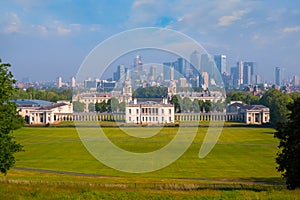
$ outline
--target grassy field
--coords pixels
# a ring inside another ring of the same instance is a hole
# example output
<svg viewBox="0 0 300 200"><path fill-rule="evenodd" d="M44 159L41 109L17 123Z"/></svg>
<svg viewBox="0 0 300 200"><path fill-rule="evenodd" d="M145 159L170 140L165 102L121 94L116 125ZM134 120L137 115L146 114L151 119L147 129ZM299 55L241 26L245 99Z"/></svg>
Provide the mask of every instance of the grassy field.
<svg viewBox="0 0 300 200"><path fill-rule="evenodd" d="M283 181L275 169L275 160L278 142L273 136L274 130L267 128L254 128L228 127L224 128L216 146L207 157L199 160L198 155L207 128L202 127L198 129L198 133L193 143L183 156L171 165L155 172L140 174L133 174L121 172L107 167L99 162L89 154L81 142L75 128L48 128L44 127L38 128L25 127L14 132L17 141L24 145L25 151L17 154L17 162L15 167L20 169L11 170L7 176L0 178L0 194L7 199L15 199L19 197L30 196L26 199L55 199L97 199L102 198L113 199L127 198L132 199L139 197L146 199L164 199L204 197L210 199L227 199L245 197L250 199L263 198L294 199L300 196L300 191L288 192L282 186L273 186L269 183L283 184ZM149 152L164 146L176 135L176 128L164 128L156 135L147 139L129 137L118 128L104 128L106 135L117 145L124 149L137 152ZM131 132L148 131L153 132L152 128L125 128ZM18 192L11 194L11 190L18 188ZM37 171L42 169L50 171ZM190 128L186 128L187 133ZM54 196L53 191L57 191Z"/></svg>

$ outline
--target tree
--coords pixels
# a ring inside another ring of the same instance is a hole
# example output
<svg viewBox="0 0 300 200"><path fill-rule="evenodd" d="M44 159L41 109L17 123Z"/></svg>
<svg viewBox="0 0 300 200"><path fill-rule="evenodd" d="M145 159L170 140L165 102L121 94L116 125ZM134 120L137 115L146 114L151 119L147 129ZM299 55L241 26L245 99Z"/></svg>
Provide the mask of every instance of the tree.
<svg viewBox="0 0 300 200"><path fill-rule="evenodd" d="M270 110L270 120L274 127L278 123L285 123L287 119L287 115L289 111L287 107L287 105L293 101L291 97L289 95L283 94L278 90L274 89L271 89L267 91L260 100L260 104L267 106Z"/></svg>
<svg viewBox="0 0 300 200"><path fill-rule="evenodd" d="M118 99L117 99L114 97L113 97L109 99L107 103L107 110L109 113L113 113L118 111L118 107L119 103Z"/></svg>
<svg viewBox="0 0 300 200"><path fill-rule="evenodd" d="M90 103L89 102L88 107L89 112L95 112L95 104L94 103Z"/></svg>
<svg viewBox="0 0 300 200"><path fill-rule="evenodd" d="M192 108L192 102L190 98L186 97L184 97L182 101L182 108L183 106L182 110L185 112L190 112L190 111Z"/></svg>
<svg viewBox="0 0 300 200"><path fill-rule="evenodd" d="M212 111L212 102L210 101L205 101L203 105L205 112L208 113Z"/></svg>
<svg viewBox="0 0 300 200"><path fill-rule="evenodd" d="M176 113L180 113L181 111L182 99L180 95L173 95L170 102L174 105L174 109Z"/></svg>
<svg viewBox="0 0 300 200"><path fill-rule="evenodd" d="M13 136L11 135L12 131L16 129L21 127L24 121L18 114L17 107L15 103L9 101L13 94L15 89L13 85L17 81L13 78L13 74L7 69L11 66L7 63L2 63L0 58L0 172L6 175L7 171L14 165L15 161L14 153L18 152L23 150L23 147L15 141Z"/></svg>
<svg viewBox="0 0 300 200"><path fill-rule="evenodd" d="M85 104L81 102L77 101L73 101L73 111L76 112L83 112L85 108Z"/></svg>
<svg viewBox="0 0 300 200"><path fill-rule="evenodd" d="M194 99L192 106L193 112L197 113L200 112L199 101L198 99Z"/></svg>
<svg viewBox="0 0 300 200"><path fill-rule="evenodd" d="M288 108L291 112L288 117L286 122L277 126L277 131L274 136L280 140L279 147L279 153L278 151L276 161L278 165L277 171L282 172L283 177L286 179L287 188L290 189L300 188L300 98L298 98L293 103L288 105Z"/></svg>
<svg viewBox="0 0 300 200"><path fill-rule="evenodd" d="M218 102L211 104L214 106L212 106L214 111L221 112L223 112L225 108L224 102L223 104L221 100L216 101Z"/></svg>
<svg viewBox="0 0 300 200"><path fill-rule="evenodd" d="M97 102L95 105L95 111L98 112L103 113L107 111L107 105L105 101L103 101L99 103Z"/></svg>
<svg viewBox="0 0 300 200"><path fill-rule="evenodd" d="M123 100L122 102L120 102L118 106L119 112L123 112L124 113L126 108L126 104Z"/></svg>

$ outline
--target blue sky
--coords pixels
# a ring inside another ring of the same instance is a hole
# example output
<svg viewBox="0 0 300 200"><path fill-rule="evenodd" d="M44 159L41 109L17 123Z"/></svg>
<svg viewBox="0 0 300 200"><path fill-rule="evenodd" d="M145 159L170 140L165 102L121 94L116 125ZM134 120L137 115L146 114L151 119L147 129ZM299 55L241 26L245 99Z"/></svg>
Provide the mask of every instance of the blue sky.
<svg viewBox="0 0 300 200"><path fill-rule="evenodd" d="M16 78L29 77L33 80L54 80L58 75L66 79L75 75L83 60L94 47L110 36L129 29L144 27L164 27L179 31L195 39L211 54L226 54L228 61L228 71L238 60L253 61L258 62L258 71L266 80L274 81L274 68L278 66L284 68L286 78L291 77L296 74L300 76L300 1L294 0L289 1L259 0L214 0L210 1L196 0L175 0L171 1L155 0L106 0L11 0L9 1L0 1L0 9L2 16L0 20L0 39L1 45L0 56L4 62L10 62Z"/></svg>

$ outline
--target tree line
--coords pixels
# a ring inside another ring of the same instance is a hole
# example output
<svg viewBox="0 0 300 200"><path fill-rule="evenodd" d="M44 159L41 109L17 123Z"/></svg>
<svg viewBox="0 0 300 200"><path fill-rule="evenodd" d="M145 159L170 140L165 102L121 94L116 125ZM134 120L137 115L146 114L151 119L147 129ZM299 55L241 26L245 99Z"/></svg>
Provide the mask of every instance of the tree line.
<svg viewBox="0 0 300 200"><path fill-rule="evenodd" d="M16 88L11 97L11 99L15 100L18 99L33 99L44 100L52 102L56 102L60 100L66 100L71 101L72 99L72 89L62 89L64 88L58 89L60 88L54 89L56 88L48 89L35 89L34 87L30 87L25 90L20 89Z"/></svg>

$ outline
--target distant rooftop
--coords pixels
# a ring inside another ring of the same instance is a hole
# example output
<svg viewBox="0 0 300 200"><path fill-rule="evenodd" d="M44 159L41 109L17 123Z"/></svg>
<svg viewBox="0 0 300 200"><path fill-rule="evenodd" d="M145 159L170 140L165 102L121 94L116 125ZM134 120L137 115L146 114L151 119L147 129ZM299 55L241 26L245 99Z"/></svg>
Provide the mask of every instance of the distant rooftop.
<svg viewBox="0 0 300 200"><path fill-rule="evenodd" d="M22 106L26 107L24 106L38 107L45 106L53 104L53 102L46 101L42 100L37 100L23 99L19 99L17 100L10 100L10 102L14 102L18 105L16 106Z"/></svg>

